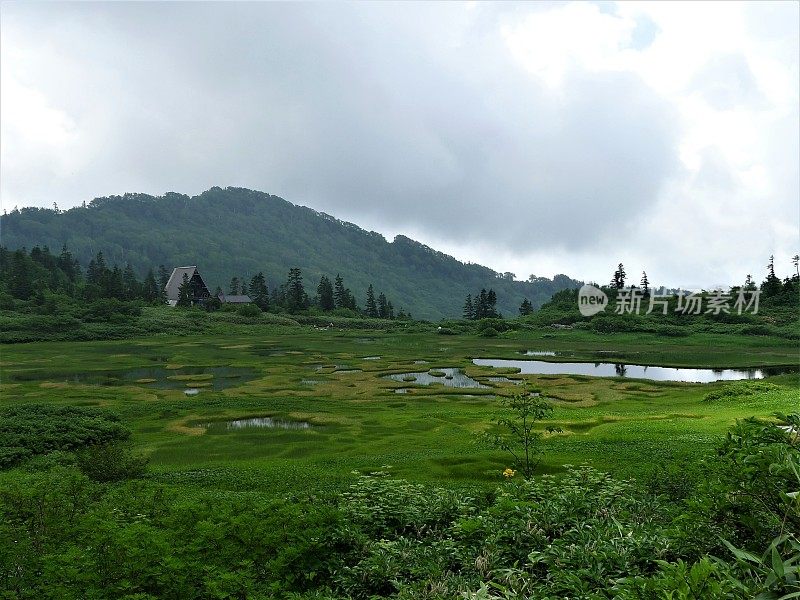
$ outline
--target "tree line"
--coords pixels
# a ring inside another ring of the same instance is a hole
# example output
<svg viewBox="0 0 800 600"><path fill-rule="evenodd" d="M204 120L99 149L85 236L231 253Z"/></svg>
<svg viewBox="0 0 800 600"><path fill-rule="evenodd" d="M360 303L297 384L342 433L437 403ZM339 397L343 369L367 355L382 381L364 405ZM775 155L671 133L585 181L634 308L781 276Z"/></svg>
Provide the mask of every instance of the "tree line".
<svg viewBox="0 0 800 600"><path fill-rule="evenodd" d="M733 290L760 291L762 300L770 300L773 304L782 305L793 305L797 303L800 286L800 255L795 254L791 259L793 273L781 279L776 274L774 255L770 255L768 262L765 268L765 278L758 286L751 274L747 274L742 285L732 287ZM619 263L607 287L613 290L620 290L626 287L626 283L629 281L624 265ZM652 290L651 284L646 271L642 271L639 286L633 285L627 287L641 289L643 295L648 296Z"/></svg>
<svg viewBox="0 0 800 600"><path fill-rule="evenodd" d="M130 264L121 267L115 263L109 266L101 250L89 262L85 270L65 245L59 254L52 253L47 246L36 246L29 252L24 248L12 251L0 245L0 308L14 308L14 300L31 301L35 304L43 304L47 301L55 302L54 296L88 302L107 299L123 301L137 301L149 304L165 304L167 299L165 289L171 273L163 264L156 270L150 268L140 280ZM289 270L287 280L270 291L262 271L248 279L236 277L232 278L227 293L231 295L248 295L254 305L263 311L294 312L309 310L328 312L339 310L374 318L393 319L411 319L410 314L396 308L383 291L376 295L372 283L367 289L363 311L359 306L354 293L345 284L341 275L337 274L333 281L326 275L322 276L313 296L305 291L301 269L294 267ZM189 288L188 276L184 278L179 288L178 307L191 307L194 296ZM219 299L222 289L218 287L204 305L207 310L218 310L221 306Z"/></svg>
<svg viewBox="0 0 800 600"><path fill-rule="evenodd" d="M396 311L394 305L382 291L376 297L373 284L368 285L363 311L359 306L354 293L345 285L343 277L338 272L333 281L326 275L321 276L314 295L310 295L305 288L302 271L297 267L293 267L288 272L286 281L270 290L263 272L259 272L248 281L243 277L233 277L230 282L227 294L232 295L246 295L263 311L286 311L292 313L313 309L325 313L341 311L362 315L372 318L391 319L410 319L411 315L402 310ZM192 303L184 299L189 297L188 279L182 283L178 306L188 306ZM224 292L221 288L217 287L211 302Z"/></svg>
<svg viewBox="0 0 800 600"><path fill-rule="evenodd" d="M64 245L59 254L53 254L47 246L34 248L29 252L24 248L12 251L0 245L0 292L3 308L13 307L13 300L32 301L37 304L45 302L45 295L55 295L90 302L102 299L114 299L124 301L138 300L149 303L166 302L164 290L166 269L161 266L158 280L153 269L149 269L143 279L139 280L130 264L122 268L115 264L108 266L101 251L91 260L84 272L79 262Z"/></svg>
<svg viewBox="0 0 800 600"><path fill-rule="evenodd" d="M483 289L473 297L471 293L467 295L463 309L463 318L469 320L475 320L487 318L502 318L502 316L497 310L497 295L491 287L489 290Z"/></svg>

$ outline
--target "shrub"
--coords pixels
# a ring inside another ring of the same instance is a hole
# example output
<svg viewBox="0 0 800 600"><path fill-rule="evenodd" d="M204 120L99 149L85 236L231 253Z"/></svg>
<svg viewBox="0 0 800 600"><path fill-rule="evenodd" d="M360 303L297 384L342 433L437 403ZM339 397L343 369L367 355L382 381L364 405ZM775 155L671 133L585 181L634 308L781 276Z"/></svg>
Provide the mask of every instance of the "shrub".
<svg viewBox="0 0 800 600"><path fill-rule="evenodd" d="M483 330L482 330L480 335L483 337L497 337L500 333L495 329L492 327L490 327Z"/></svg>
<svg viewBox="0 0 800 600"><path fill-rule="evenodd" d="M721 388L707 393L704 397L704 402L712 402L725 399L725 400L744 396L751 396L759 393L768 392L780 389L777 385L768 382L758 381L741 381L729 384L726 384Z"/></svg>
<svg viewBox="0 0 800 600"><path fill-rule="evenodd" d="M683 328L675 326L663 325L665 326L659 326L654 328L654 333L661 336L670 337L685 337L689 336L691 332Z"/></svg>
<svg viewBox="0 0 800 600"><path fill-rule="evenodd" d="M262 312L260 308L254 304L243 304L237 308L237 313L242 316L252 318L260 316Z"/></svg>
<svg viewBox="0 0 800 600"><path fill-rule="evenodd" d="M147 459L138 455L134 455L124 444L117 443L106 443L95 445L79 450L76 454L78 467L85 475L98 482L110 482L141 477L146 472Z"/></svg>
<svg viewBox="0 0 800 600"><path fill-rule="evenodd" d="M741 333L745 335L764 336L772 335L774 330L770 327L765 325L751 325L742 328Z"/></svg>
<svg viewBox="0 0 800 600"><path fill-rule="evenodd" d="M13 310L15 306L15 302L13 297L9 294L5 293L0 293L0 310Z"/></svg>
<svg viewBox="0 0 800 600"><path fill-rule="evenodd" d="M89 322L106 321L125 321L137 317L141 315L141 308L137 303L131 302L126 302L115 299L100 299L89 303L84 309L82 313L82 319Z"/></svg>
<svg viewBox="0 0 800 600"><path fill-rule="evenodd" d="M88 407L63 407L48 405L33 404L6 408L0 411L0 468L7 468L28 458L56 451L74 451L87 446L103 444L126 439L130 436L130 431L120 423L117 417L99 409Z"/></svg>

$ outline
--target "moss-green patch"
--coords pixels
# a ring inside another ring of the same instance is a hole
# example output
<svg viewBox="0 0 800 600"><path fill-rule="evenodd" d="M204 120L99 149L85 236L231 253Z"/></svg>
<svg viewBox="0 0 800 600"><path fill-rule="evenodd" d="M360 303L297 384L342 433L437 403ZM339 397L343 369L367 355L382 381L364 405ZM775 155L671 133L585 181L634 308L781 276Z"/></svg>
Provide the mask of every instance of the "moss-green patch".
<svg viewBox="0 0 800 600"><path fill-rule="evenodd" d="M167 376L168 380L176 381L189 382L194 382L209 381L213 379L213 374L188 374L184 375L173 375Z"/></svg>
<svg viewBox="0 0 800 600"><path fill-rule="evenodd" d="M367 352L358 332L318 332L307 327L265 332L208 335L180 338L193 346L176 347L177 337L164 336L132 341L41 343L3 346L2 403L48 402L67 405L94 404L112 409L134 431L133 444L151 456L152 470L165 480L191 486L293 493L299 480L314 485L345 481L353 469L377 470L386 464L394 465L393 474L415 480L474 484L496 483L507 458L474 442L491 425L501 408L497 395L509 395L519 388L512 383L493 383L490 389L467 389L438 386L410 386L405 394L395 394L395 383L380 378L383 374L427 371L414 363L424 357L438 371L449 365L484 383L499 371L473 367L470 356L515 356L518 349L566 350L589 357L599 349L636 353L637 360L693 366L745 366L749 364L785 364L792 361L797 348L765 339L695 336L676 341L644 335L601 336L580 331L558 332L542 340L543 331L510 332L494 340L464 335L447 337L447 347L441 346L441 336L423 332L371 332ZM634 476L651 463L698 459L710 454L728 427L737 419L752 415L768 418L774 411L795 411L798 404L796 376L770 377L775 387L743 395L720 394L720 400L705 402L706 395L732 384L679 384L586 377L513 375L539 389L555 406L552 424L560 424L566 433L547 437L542 471L558 471L562 465L586 463ZM309 422L321 430L291 434L255 431L208 435L196 423L263 414ZM176 389L162 389L139 382L149 376L90 384L75 383L77 376L97 370L128 372L144 367L174 371L193 364L196 375L174 380ZM185 396L183 386L224 381L224 391L205 385L197 396ZM356 364L363 372L340 373ZM367 354L381 357L380 361L363 361ZM212 379L196 372L214 369ZM242 377L231 365L250 370ZM301 381L317 379L321 383L309 386Z"/></svg>

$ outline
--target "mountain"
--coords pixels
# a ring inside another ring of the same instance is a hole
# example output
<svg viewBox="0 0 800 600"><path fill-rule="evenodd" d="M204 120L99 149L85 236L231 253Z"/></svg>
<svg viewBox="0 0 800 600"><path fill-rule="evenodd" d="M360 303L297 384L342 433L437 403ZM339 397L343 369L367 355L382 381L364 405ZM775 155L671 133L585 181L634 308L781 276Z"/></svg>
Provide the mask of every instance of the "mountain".
<svg viewBox="0 0 800 600"><path fill-rule="evenodd" d="M218 285L225 289L232 276L249 277L262 270L271 286L285 282L288 269L296 266L302 269L306 290L313 296L321 274L341 275L362 306L368 284L385 293L395 306L411 312L416 318L460 317L465 296L490 287L497 291L498 308L504 315L515 316L522 300L527 297L536 308L557 291L582 284L564 275L527 282L511 280L482 265L466 264L404 236L398 236L390 243L380 234L268 194L247 189L215 187L194 197L170 192L159 198L139 193L95 199L87 205L64 211L28 207L0 217L1 242L9 249L47 245L55 253L65 244L84 266L100 250L108 263L130 264L141 274L158 266L196 265L212 290Z"/></svg>

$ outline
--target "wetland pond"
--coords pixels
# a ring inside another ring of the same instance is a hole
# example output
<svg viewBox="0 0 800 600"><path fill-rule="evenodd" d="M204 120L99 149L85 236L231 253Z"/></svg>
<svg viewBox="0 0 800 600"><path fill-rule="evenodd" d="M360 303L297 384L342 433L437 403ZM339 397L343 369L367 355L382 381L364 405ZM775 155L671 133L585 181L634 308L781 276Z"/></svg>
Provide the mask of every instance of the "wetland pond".
<svg viewBox="0 0 800 600"><path fill-rule="evenodd" d="M302 430L311 429L313 425L304 421L293 421L277 419L270 417L253 417L226 421L217 421L203 424L204 427L211 432L237 431L249 429L269 429Z"/></svg>
<svg viewBox="0 0 800 600"><path fill-rule="evenodd" d="M457 368L445 368L427 372L428 371L395 374L387 375L382 378L408 384L423 385L430 385L436 383L440 383L447 387L462 388L485 388L489 387L467 376Z"/></svg>
<svg viewBox="0 0 800 600"><path fill-rule="evenodd" d="M768 376L796 372L799 368L790 366L765 367L757 368L723 369L670 367L637 365L607 362L557 362L533 360L491 359L476 358L472 360L475 365L499 368L518 368L521 374L552 375L580 375L604 377L624 377L657 381L667 381L701 383L708 383L721 380L728 381L752 379L761 379Z"/></svg>
<svg viewBox="0 0 800 600"><path fill-rule="evenodd" d="M249 367L183 367L175 369L167 369L163 367L147 367L124 370L90 371L75 373L63 373L40 371L17 372L9 375L12 381L56 381L75 384L113 386L138 385L163 389L204 389L217 391L236 386L257 378L258 371Z"/></svg>

